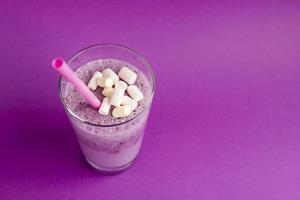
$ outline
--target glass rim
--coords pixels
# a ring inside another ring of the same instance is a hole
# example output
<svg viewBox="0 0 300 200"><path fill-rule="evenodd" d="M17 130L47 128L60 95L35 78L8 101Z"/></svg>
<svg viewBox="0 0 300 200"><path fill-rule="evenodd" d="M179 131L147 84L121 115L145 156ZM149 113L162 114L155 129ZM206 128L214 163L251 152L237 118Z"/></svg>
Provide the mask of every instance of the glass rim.
<svg viewBox="0 0 300 200"><path fill-rule="evenodd" d="M128 122L132 121L140 116L147 110L148 110L151 105L155 90L155 76L152 69L150 65L143 56L142 56L137 52L123 45L112 43L100 43L102 44L97 44L89 46L79 51L72 56L71 57L67 62L68 64L70 63L81 54L93 48L100 47L114 47L122 49L127 51L141 59L141 60L146 67L149 71L151 75L152 82L153 83L149 85L152 86L152 90L150 96L150 98L143 110L138 113L133 117L130 119L120 123L117 123L106 125L97 124L89 122L85 120L84 120L78 116L71 110L67 107L62 94L61 87L63 77L61 76L59 77L58 84L58 91L60 99L63 105L65 110L72 116L76 118L78 120L84 123L92 126L101 127L113 127L128 123Z"/></svg>

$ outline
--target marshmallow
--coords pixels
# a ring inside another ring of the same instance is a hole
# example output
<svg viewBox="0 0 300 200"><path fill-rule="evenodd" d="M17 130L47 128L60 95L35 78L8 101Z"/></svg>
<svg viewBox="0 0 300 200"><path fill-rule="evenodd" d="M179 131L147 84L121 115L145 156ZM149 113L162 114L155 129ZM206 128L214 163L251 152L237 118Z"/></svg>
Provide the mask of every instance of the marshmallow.
<svg viewBox="0 0 300 200"><path fill-rule="evenodd" d="M144 98L144 97L142 93L137 86L133 85L132 85L128 87L127 90L127 91L131 98L138 102Z"/></svg>
<svg viewBox="0 0 300 200"><path fill-rule="evenodd" d="M126 95L125 95L122 100L121 106L122 105L129 105L132 111L135 109L138 104L136 101Z"/></svg>
<svg viewBox="0 0 300 200"><path fill-rule="evenodd" d="M117 74L112 70L108 68L102 71L104 77L106 77L112 79L114 84L119 80L119 78Z"/></svg>
<svg viewBox="0 0 300 200"><path fill-rule="evenodd" d="M101 72L97 71L93 74L93 75L88 84L88 88L90 88L92 90L96 90L98 85L97 86L97 82L96 79L103 76L103 74Z"/></svg>
<svg viewBox="0 0 300 200"><path fill-rule="evenodd" d="M123 105L125 106L120 106L113 109L112 113L113 117L118 118L127 116L131 114L131 109L129 105Z"/></svg>
<svg viewBox="0 0 300 200"><path fill-rule="evenodd" d="M129 84L131 85L132 84L136 81L137 75L137 74L133 72L133 71L126 67L122 67L118 74L118 76Z"/></svg>
<svg viewBox="0 0 300 200"><path fill-rule="evenodd" d="M104 98L103 98L102 102L98 111L100 114L104 115L108 115L109 111L110 111L111 105L109 103L109 99L110 98L106 97Z"/></svg>
<svg viewBox="0 0 300 200"><path fill-rule="evenodd" d="M115 88L109 87L107 87L102 90L102 95L106 97L111 97L113 93L114 89Z"/></svg>
<svg viewBox="0 0 300 200"><path fill-rule="evenodd" d="M115 85L115 87L110 100L110 104L117 107L121 105L125 91L127 87L127 84L123 81L117 81Z"/></svg>
<svg viewBox="0 0 300 200"><path fill-rule="evenodd" d="M128 85L123 81L118 81L115 83L115 87L118 88L119 88L125 91L126 90Z"/></svg>
<svg viewBox="0 0 300 200"><path fill-rule="evenodd" d="M114 106L116 106L116 107L121 105L122 101L125 91L126 90L121 89L123 88L116 87L113 92L110 100L110 104Z"/></svg>
<svg viewBox="0 0 300 200"><path fill-rule="evenodd" d="M113 80L109 78L105 77L98 77L96 80L98 85L101 87L112 87L113 85Z"/></svg>

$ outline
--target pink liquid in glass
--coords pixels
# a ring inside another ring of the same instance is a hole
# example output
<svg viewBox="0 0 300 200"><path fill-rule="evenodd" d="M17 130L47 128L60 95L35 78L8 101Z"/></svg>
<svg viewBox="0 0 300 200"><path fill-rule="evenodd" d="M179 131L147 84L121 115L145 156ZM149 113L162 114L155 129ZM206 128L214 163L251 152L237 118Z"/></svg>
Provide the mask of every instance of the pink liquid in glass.
<svg viewBox="0 0 300 200"><path fill-rule="evenodd" d="M128 167L136 157L140 149L143 138L144 129L147 119L152 98L151 88L148 80L144 74L131 64L120 60L112 59L100 59L87 63L76 70L76 74L87 84L95 71L102 71L106 68L109 68L118 73L121 67L125 66L136 72L138 76L135 85L142 91L144 98L139 104L133 113L127 117L114 119L111 114L105 116L101 115L80 96L71 84L67 83L62 96L71 121L78 138L82 151L87 161L95 168L101 171L110 172L119 171ZM98 87L94 93L101 101L103 97L101 93L102 89Z"/></svg>

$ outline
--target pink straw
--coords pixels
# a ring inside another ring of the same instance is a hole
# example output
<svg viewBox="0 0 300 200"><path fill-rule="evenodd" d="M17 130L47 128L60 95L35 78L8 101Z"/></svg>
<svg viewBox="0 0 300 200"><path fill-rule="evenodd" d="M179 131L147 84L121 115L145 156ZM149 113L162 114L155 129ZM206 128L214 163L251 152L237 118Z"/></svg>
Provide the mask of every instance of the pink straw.
<svg viewBox="0 0 300 200"><path fill-rule="evenodd" d="M55 58L54 60L53 58L52 64L53 68L61 74L61 76L62 76L72 84L82 97L83 96L95 109L99 108L101 103L99 99L94 95L82 80L77 77L77 76L68 65L62 58Z"/></svg>

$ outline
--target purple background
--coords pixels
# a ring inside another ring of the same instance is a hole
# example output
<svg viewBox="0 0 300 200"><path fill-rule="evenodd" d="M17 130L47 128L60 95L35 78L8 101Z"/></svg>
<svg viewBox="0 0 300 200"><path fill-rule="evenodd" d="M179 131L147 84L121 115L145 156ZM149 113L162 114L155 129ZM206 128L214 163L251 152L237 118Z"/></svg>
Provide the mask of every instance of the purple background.
<svg viewBox="0 0 300 200"><path fill-rule="evenodd" d="M1 65L0 82L0 119L1 123L0 146L0 199L99 199L252 199L300 199L300 39L300 2L294 1L209 1L205 2L167 1L109 1L97 2L50 1L25 3L6 1L0 1L0 61ZM105 42L121 43L142 53L152 65L157 78L157 89L141 153L134 165L124 173L114 176L101 175L91 169L83 159L74 134L58 97L57 90L58 75L50 68L51 59L56 56L69 57L81 49L92 44Z"/></svg>

